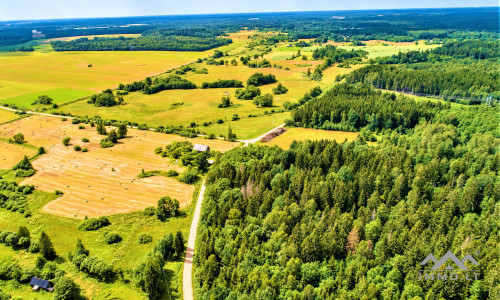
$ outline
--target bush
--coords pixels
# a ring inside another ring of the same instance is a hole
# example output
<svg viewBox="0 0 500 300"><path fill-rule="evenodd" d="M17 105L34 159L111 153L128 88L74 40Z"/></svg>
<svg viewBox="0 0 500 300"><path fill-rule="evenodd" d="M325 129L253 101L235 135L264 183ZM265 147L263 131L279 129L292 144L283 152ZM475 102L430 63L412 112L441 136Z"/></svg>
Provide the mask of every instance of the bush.
<svg viewBox="0 0 500 300"><path fill-rule="evenodd" d="M75 145L74 148L75 151L81 151L81 146L77 145Z"/></svg>
<svg viewBox="0 0 500 300"><path fill-rule="evenodd" d="M106 148L113 147L114 145L114 143L112 141L111 142L107 136L106 138L102 139L100 143L101 147L102 148Z"/></svg>
<svg viewBox="0 0 500 300"><path fill-rule="evenodd" d="M140 233L138 236L138 243L141 244L146 244L152 242L153 239L151 235L147 233Z"/></svg>
<svg viewBox="0 0 500 300"><path fill-rule="evenodd" d="M18 133L13 136L13 137L9 139L9 142L13 143L22 144L26 141L24 141L24 135L22 133Z"/></svg>
<svg viewBox="0 0 500 300"><path fill-rule="evenodd" d="M121 241L122 239L122 237L116 233L112 232L111 233L107 233L104 237L106 243L111 244L117 243Z"/></svg>
<svg viewBox="0 0 500 300"><path fill-rule="evenodd" d="M85 126L81 125L80 126L79 124L78 129L85 129Z"/></svg>
<svg viewBox="0 0 500 300"><path fill-rule="evenodd" d="M64 146L68 146L70 142L70 138L69 137L65 137L62 141L62 142Z"/></svg>
<svg viewBox="0 0 500 300"><path fill-rule="evenodd" d="M147 216L151 216L156 215L156 211L157 211L155 207L151 206L152 207L146 207L143 211L142 213Z"/></svg>
<svg viewBox="0 0 500 300"><path fill-rule="evenodd" d="M36 170L32 169L28 170L20 170L15 173L15 177L18 177L23 178L33 176L36 172Z"/></svg>
<svg viewBox="0 0 500 300"><path fill-rule="evenodd" d="M82 150L80 151L84 152L88 152L88 149L86 148L82 148Z"/></svg>
<svg viewBox="0 0 500 300"><path fill-rule="evenodd" d="M197 170L193 168L190 168L185 171L182 174L178 179L181 182L188 184L192 184L197 181L198 176L198 172Z"/></svg>
<svg viewBox="0 0 500 300"><path fill-rule="evenodd" d="M103 227L107 226L111 224L108 218L104 216L97 218L93 218L87 219L83 221L78 225L78 229L81 230L86 231L90 231L97 230Z"/></svg>
<svg viewBox="0 0 500 300"><path fill-rule="evenodd" d="M285 87L280 83L279 83L277 87L273 88L272 90L275 95L278 95L287 93L288 89Z"/></svg>
<svg viewBox="0 0 500 300"><path fill-rule="evenodd" d="M38 253L39 251L39 244L34 242L31 242L31 243L28 250L31 253Z"/></svg>
<svg viewBox="0 0 500 300"><path fill-rule="evenodd" d="M78 299L82 296L80 294L81 292L80 287L71 279L67 277L63 276L59 277L55 283L54 288L54 300L69 300Z"/></svg>
<svg viewBox="0 0 500 300"><path fill-rule="evenodd" d="M166 172L166 176L169 177L174 177L179 175L179 173L177 171L173 170L169 170Z"/></svg>
<svg viewBox="0 0 500 300"><path fill-rule="evenodd" d="M64 193L63 192L59 190L55 190L55 195L63 195Z"/></svg>
<svg viewBox="0 0 500 300"><path fill-rule="evenodd" d="M235 96L237 99L248 100L254 99L255 97L260 95L261 94L261 90L259 88L252 85L248 85L245 89L237 89L235 92Z"/></svg>
<svg viewBox="0 0 500 300"><path fill-rule="evenodd" d="M86 142L85 143L89 142L89 139L87 138L82 138L82 142Z"/></svg>

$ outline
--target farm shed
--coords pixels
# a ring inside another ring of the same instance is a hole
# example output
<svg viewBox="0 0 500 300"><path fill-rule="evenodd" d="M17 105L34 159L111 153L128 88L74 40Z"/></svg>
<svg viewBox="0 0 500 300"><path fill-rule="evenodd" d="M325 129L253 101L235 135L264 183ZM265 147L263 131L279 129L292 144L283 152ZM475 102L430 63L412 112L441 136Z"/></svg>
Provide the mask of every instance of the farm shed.
<svg viewBox="0 0 500 300"><path fill-rule="evenodd" d="M34 291L38 291L39 289L43 289L52 292L54 288L54 287L53 283L51 281L33 277L30 282L30 284L33 288Z"/></svg>
<svg viewBox="0 0 500 300"><path fill-rule="evenodd" d="M201 152L206 152L210 151L210 147L205 145L199 144L194 144L193 149L194 150Z"/></svg>

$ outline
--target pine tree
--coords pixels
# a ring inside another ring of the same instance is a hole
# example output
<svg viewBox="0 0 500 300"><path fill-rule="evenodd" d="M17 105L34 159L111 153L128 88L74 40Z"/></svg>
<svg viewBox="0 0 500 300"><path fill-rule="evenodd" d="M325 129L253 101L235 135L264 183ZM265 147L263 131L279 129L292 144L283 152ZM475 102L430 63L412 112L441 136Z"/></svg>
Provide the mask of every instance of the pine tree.
<svg viewBox="0 0 500 300"><path fill-rule="evenodd" d="M52 243L50 239L45 233L46 232L42 231L39 242L39 246L40 254L45 258L48 260L52 260L56 258L56 253Z"/></svg>
<svg viewBox="0 0 500 300"><path fill-rule="evenodd" d="M176 259L181 259L183 254L185 250L184 239L181 231L177 231L177 232L174 238L174 243L175 255Z"/></svg>
<svg viewBox="0 0 500 300"><path fill-rule="evenodd" d="M23 159L16 165L13 168L13 170L29 170L33 169L33 167L27 156L25 155Z"/></svg>

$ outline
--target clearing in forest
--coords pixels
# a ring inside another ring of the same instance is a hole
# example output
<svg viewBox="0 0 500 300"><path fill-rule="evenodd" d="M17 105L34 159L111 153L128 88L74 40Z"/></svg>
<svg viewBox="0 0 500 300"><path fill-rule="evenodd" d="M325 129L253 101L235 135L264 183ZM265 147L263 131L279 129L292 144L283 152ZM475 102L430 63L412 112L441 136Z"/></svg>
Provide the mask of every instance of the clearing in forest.
<svg viewBox="0 0 500 300"><path fill-rule="evenodd" d="M325 130L316 129L300 128L288 128L286 132L278 136L270 141L271 142L261 143L262 145L275 146L288 150L293 141L314 140L334 140L340 143L347 139L347 141L354 141L360 133L354 132L331 131Z"/></svg>

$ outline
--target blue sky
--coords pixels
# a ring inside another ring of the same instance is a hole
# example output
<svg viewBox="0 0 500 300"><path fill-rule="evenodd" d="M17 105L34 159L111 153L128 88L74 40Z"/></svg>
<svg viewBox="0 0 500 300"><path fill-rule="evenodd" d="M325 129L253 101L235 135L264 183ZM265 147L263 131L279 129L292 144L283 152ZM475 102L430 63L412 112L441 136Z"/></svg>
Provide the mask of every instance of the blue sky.
<svg viewBox="0 0 500 300"><path fill-rule="evenodd" d="M421 0L417 1L401 0L355 0L351 1L341 0L248 0L244 1L232 0L0 0L0 20L46 19L57 18L113 17L120 16L163 15L188 14L227 13L256 12L298 11L335 10L381 9L400 8L425 8L448 7L465 7L498 6L498 0Z"/></svg>

